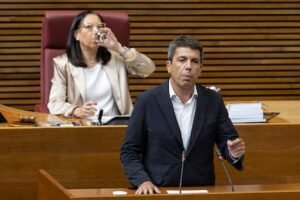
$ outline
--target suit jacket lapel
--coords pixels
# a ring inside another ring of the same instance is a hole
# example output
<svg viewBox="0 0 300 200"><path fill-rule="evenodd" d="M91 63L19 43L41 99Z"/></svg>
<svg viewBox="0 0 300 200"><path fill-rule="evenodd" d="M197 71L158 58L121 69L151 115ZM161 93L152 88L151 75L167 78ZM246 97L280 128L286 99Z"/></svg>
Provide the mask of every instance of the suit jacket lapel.
<svg viewBox="0 0 300 200"><path fill-rule="evenodd" d="M172 104L169 93L169 81L166 81L166 82L162 84L162 86L158 92L157 99L157 101L167 122L172 132L178 140L179 142L182 146L183 148L183 144L181 136L180 128L179 128Z"/></svg>
<svg viewBox="0 0 300 200"><path fill-rule="evenodd" d="M193 125L192 129L189 143L188 148L186 154L189 154L196 142L201 133L200 131L201 131L205 117L206 113L207 103L207 99L205 95L204 94L206 88L203 90L201 86L197 86L197 91L198 93L197 104L194 119Z"/></svg>
<svg viewBox="0 0 300 200"><path fill-rule="evenodd" d="M85 86L86 88L84 73L84 69L81 67L76 67L70 63L71 69L71 71L70 69L72 75L74 79L75 84L79 91L82 97L84 103L86 100L86 90Z"/></svg>

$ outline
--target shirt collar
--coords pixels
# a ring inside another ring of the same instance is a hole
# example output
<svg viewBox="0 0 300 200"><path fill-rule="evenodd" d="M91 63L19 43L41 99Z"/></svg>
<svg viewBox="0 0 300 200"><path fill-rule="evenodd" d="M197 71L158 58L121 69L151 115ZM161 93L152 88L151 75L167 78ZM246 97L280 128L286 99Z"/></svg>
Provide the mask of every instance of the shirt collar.
<svg viewBox="0 0 300 200"><path fill-rule="evenodd" d="M178 98L179 100L179 98L176 94L173 88L171 83L171 79L169 79L169 94L171 99L176 98ZM196 85L194 85L194 90L193 94L191 98L194 97L194 98L198 97L198 93L196 87Z"/></svg>

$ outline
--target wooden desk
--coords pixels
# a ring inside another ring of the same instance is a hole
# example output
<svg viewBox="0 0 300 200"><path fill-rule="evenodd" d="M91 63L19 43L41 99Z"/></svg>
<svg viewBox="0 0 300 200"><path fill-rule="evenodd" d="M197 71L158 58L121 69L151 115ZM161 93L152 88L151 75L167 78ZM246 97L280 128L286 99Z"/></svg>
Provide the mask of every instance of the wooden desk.
<svg viewBox="0 0 300 200"><path fill-rule="evenodd" d="M1 200L11 199L32 200L37 198L37 175L39 169L44 169L56 178L67 188L106 188L127 187L129 186L119 162L119 152L127 126L104 126L102 127L50 127L46 128L40 127L0 127L0 194ZM259 184L271 184L300 183L300 177L300 120L296 121L300 109L292 109L300 103L292 101L288 103L274 102L272 110L282 112L279 116L269 123L253 124L237 124L236 128L247 144L244 172L239 172L227 165L228 170L232 177L234 184L240 185ZM227 185L227 179L219 161L215 159L216 179L216 185ZM13 117L14 109L8 107L9 115L0 110L8 118ZM287 109L290 114L286 114L283 109ZM291 105L287 108L283 108L287 105Z"/></svg>
<svg viewBox="0 0 300 200"><path fill-rule="evenodd" d="M8 123L0 123L0 128L3 127L11 126L20 127L22 128L26 126L27 127L31 126L29 125L23 125L23 126L18 124L20 117L20 115L27 116L34 116L36 121L38 122L55 121L66 121L69 119L64 119L64 118L53 115L42 113L33 112L29 111L22 110L0 104L0 111L2 114L6 119Z"/></svg>
<svg viewBox="0 0 300 200"><path fill-rule="evenodd" d="M300 101L294 101L290 100L292 101L263 101L264 107L266 110L274 112L280 112L280 114L276 117L271 120L267 123L263 123L259 125L263 125L284 124L300 124ZM35 117L37 122L52 121L65 121L76 120L74 119L68 119L48 114L26 111L10 107L0 104L0 111L5 117L8 121L8 123L11 123L19 120L19 116L22 115L30 115ZM239 124L236 126L243 125L250 125L248 124ZM2 127L8 125L4 124L6 125L2 125ZM256 125L256 123L252 124Z"/></svg>
<svg viewBox="0 0 300 200"><path fill-rule="evenodd" d="M271 120L270 123L280 123L299 124L300 122L300 101L266 101L264 103L269 111L276 111L281 113L276 117Z"/></svg>
<svg viewBox="0 0 300 200"><path fill-rule="evenodd" d="M40 170L39 177L39 194L38 200L77 200L102 200L107 199L112 200L117 199L130 200L134 199L151 200L163 199L166 200L203 200L241 200L239 199L247 200L262 199L283 200L281 199L298 200L300 197L300 184L282 184L260 185L235 185L235 192L231 191L230 187L226 186L195 187L183 188L183 190L207 190L208 194L191 194L169 195L166 190L178 190L178 188L161 188L161 194L147 195L134 195L135 191L124 188L84 189L67 189L44 170ZM113 196L113 191L117 191L119 190L127 192L127 195L119 196Z"/></svg>
<svg viewBox="0 0 300 200"><path fill-rule="evenodd" d="M275 112L280 112L280 114L276 117L272 119L267 123L263 123L264 125L277 124L300 124L300 101L290 101L286 100L288 101L262 101L264 109L268 111Z"/></svg>

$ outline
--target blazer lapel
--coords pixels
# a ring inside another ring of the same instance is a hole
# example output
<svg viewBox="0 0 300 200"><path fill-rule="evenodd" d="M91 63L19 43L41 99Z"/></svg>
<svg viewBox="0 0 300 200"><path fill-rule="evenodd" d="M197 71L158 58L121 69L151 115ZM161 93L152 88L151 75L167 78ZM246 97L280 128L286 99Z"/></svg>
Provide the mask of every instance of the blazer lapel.
<svg viewBox="0 0 300 200"><path fill-rule="evenodd" d="M167 80L162 86L159 91L157 97L157 101L167 122L172 132L178 140L179 142L182 146L183 148L183 144L181 136L180 128L179 128L172 104L169 93L169 83Z"/></svg>
<svg viewBox="0 0 300 200"><path fill-rule="evenodd" d="M207 103L207 99L205 95L204 94L205 91L198 86L197 87L197 91L198 93L197 104L194 119L193 125L191 133L190 140L186 154L189 154L194 145L198 138L201 133L200 131L201 131L205 117L206 113Z"/></svg>
<svg viewBox="0 0 300 200"><path fill-rule="evenodd" d="M85 83L84 70L82 67L75 67L74 65L70 64L71 66L71 70L70 70L72 75L74 79L75 84L79 91L82 97L84 103L86 100L86 92L85 85L86 87Z"/></svg>

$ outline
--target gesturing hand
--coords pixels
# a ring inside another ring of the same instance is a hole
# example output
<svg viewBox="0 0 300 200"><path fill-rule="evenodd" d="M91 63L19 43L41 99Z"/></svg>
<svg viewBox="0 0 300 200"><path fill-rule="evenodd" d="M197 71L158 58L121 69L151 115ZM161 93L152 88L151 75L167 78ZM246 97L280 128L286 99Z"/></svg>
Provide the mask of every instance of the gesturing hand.
<svg viewBox="0 0 300 200"><path fill-rule="evenodd" d="M237 138L234 140L227 140L227 143L229 151L232 157L237 158L239 158L245 154L245 143L242 138Z"/></svg>

